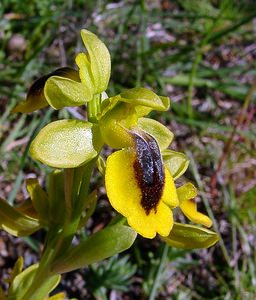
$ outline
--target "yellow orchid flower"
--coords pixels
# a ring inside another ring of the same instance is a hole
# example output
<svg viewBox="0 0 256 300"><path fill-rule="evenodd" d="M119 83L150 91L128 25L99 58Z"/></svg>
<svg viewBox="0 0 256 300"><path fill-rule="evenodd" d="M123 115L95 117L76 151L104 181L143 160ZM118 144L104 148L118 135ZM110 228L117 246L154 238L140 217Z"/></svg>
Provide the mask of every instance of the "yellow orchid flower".
<svg viewBox="0 0 256 300"><path fill-rule="evenodd" d="M131 132L134 143L133 147L121 150L114 153L108 157L106 167L106 175L105 177L107 193L111 204L117 211L126 217L130 226L143 236L147 238L154 238L158 232L161 236L168 236L173 226L173 218L171 209L178 205L178 199L173 179L166 167L164 167L160 151L156 140L148 134L142 131Z"/></svg>
<svg viewBox="0 0 256 300"><path fill-rule="evenodd" d="M107 194L110 202L114 209L127 218L129 225L145 238L154 238L157 233L164 237L169 236L174 223L172 210L178 206L190 221L210 227L212 223L210 219L197 211L196 203L192 199L198 194L193 184L187 184L177 189L173 181L183 174L188 166L188 161L183 154L167 149L173 138L173 134L159 122L142 117L153 109L161 110L169 105L164 98L159 97L148 90L140 88L126 92L112 99L108 99L107 105L103 109L103 116L99 122L103 138L107 144L114 148L121 149L108 157L106 164L106 172L105 177ZM162 98L167 103L163 106Z"/></svg>

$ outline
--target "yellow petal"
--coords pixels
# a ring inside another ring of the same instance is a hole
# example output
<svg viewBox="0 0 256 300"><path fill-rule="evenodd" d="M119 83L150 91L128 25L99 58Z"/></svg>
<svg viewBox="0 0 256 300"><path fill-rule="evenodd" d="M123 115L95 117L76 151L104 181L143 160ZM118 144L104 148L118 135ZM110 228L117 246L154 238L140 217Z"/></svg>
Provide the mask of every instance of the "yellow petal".
<svg viewBox="0 0 256 300"><path fill-rule="evenodd" d="M174 208L178 206L179 204L178 196L177 195L177 191L175 186L174 181L170 173L166 167L165 168L165 186L163 192L162 199L161 197L162 201L172 208Z"/></svg>
<svg viewBox="0 0 256 300"><path fill-rule="evenodd" d="M154 238L158 232L162 236L168 236L172 228L173 224L173 218L171 210L167 205L160 201L157 207L157 211L151 210L148 216L145 212L141 206L139 202L138 202L134 211L130 216L128 216L127 220L130 226L142 236L148 238Z"/></svg>
<svg viewBox="0 0 256 300"><path fill-rule="evenodd" d="M108 157L106 167L106 175L105 177L107 194L110 202L114 209L126 217L130 226L143 236L149 238L154 238L157 232L158 233L163 236L167 236L169 233L173 225L172 210L163 202L163 198L167 197L167 192L173 188L168 187L167 191L163 191L163 195L158 204L156 211L153 208L148 215L145 210L141 205L141 191L135 177L133 165L135 159L135 155L130 149L118 151ZM167 183L169 183L169 179L168 177Z"/></svg>
<svg viewBox="0 0 256 300"><path fill-rule="evenodd" d="M106 171L105 180L107 193L110 202L113 207L120 213L126 217L132 214L134 210L134 206L138 200L141 196L141 192L134 177L134 172L132 164L133 158L132 153L128 150L122 150L114 153L108 157L106 164Z"/></svg>
<svg viewBox="0 0 256 300"><path fill-rule="evenodd" d="M188 219L195 223L200 224L201 224L207 227L211 227L212 226L212 222L210 218L207 216L197 211L197 207L196 203L193 200L189 199L191 200L186 200L181 203L180 206L180 207L182 211Z"/></svg>

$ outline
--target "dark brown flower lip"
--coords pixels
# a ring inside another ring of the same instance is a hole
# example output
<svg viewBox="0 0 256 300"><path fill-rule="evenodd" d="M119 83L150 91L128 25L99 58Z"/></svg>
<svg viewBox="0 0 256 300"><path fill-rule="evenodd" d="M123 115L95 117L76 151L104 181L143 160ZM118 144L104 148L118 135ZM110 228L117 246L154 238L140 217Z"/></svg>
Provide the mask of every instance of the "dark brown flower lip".
<svg viewBox="0 0 256 300"><path fill-rule="evenodd" d="M164 168L162 158L159 147L156 140L152 136L147 133L143 131L137 131L132 133L134 141L135 147L136 157L133 165L135 173L135 177L139 187L141 191L141 204L147 215L149 214L153 208L156 214L157 208L163 192L165 179Z"/></svg>

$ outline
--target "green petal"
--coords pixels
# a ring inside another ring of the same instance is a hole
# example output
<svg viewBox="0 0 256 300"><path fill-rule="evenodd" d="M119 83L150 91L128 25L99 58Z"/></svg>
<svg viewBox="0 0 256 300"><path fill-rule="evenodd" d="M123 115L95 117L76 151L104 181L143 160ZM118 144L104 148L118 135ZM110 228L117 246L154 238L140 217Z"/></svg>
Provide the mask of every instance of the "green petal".
<svg viewBox="0 0 256 300"><path fill-rule="evenodd" d="M111 68L111 64L110 55L108 50L104 43L94 34L87 30L83 29L81 31L81 36L85 46L88 52L88 61L87 66L89 70L88 74L91 74L94 87L94 94L98 94L106 90L109 82Z"/></svg>
<svg viewBox="0 0 256 300"><path fill-rule="evenodd" d="M177 189L177 192L179 200L182 203L184 201L192 199L196 197L197 195L197 190L195 186L191 183L188 182Z"/></svg>
<svg viewBox="0 0 256 300"><path fill-rule="evenodd" d="M121 98L120 95L118 95L113 97L107 98L106 98L102 101L101 106L101 114L97 117L100 119L108 113L110 113L111 114L117 104L121 103L119 102Z"/></svg>
<svg viewBox="0 0 256 300"><path fill-rule="evenodd" d="M23 101L15 106L11 113L15 113L19 112L24 113L30 113L34 111L42 108L48 106L48 103L46 99L44 94L44 90L45 84L48 79L53 76L58 76L66 78L69 78L76 81L80 81L78 72L71 68L65 67L55 70L55 71L40 78L35 81L30 88L28 92L26 100Z"/></svg>
<svg viewBox="0 0 256 300"><path fill-rule="evenodd" d="M123 92L119 95L121 96L121 101L126 102L135 106L139 105L149 107L156 110L162 111L166 111L169 107L169 98L165 97L160 97L150 90L145 88L133 88Z"/></svg>
<svg viewBox="0 0 256 300"><path fill-rule="evenodd" d="M73 120L59 120L61 121L56 121L49 124L42 129L31 144L30 149L31 156L36 159L49 166L59 168L74 168L84 164L94 158L98 154L94 147L93 143L92 124L88 122Z"/></svg>
<svg viewBox="0 0 256 300"><path fill-rule="evenodd" d="M37 219L32 218L20 212L15 208L10 205L4 200L0 198L0 228L15 236L27 236L38 230L40 227L40 225Z"/></svg>
<svg viewBox="0 0 256 300"><path fill-rule="evenodd" d="M165 149L169 146L173 139L174 135L169 129L157 121L147 118L140 118L138 121L138 126L145 131L151 135L157 140L159 147L161 151Z"/></svg>
<svg viewBox="0 0 256 300"><path fill-rule="evenodd" d="M204 228L199 227L192 225L176 223L175 222L173 228L171 231L168 237L164 238L165 237L161 238L169 245L173 247L187 249L192 249L207 248L215 244L219 239L218 235L216 233Z"/></svg>
<svg viewBox="0 0 256 300"><path fill-rule="evenodd" d="M164 150L162 153L164 161L165 164L172 176L175 181L177 179L184 174L188 167L189 163L189 159L182 153L174 151L167 149L169 150Z"/></svg>
<svg viewBox="0 0 256 300"><path fill-rule="evenodd" d="M128 128L132 125L137 123L137 116L128 108L127 110L127 104L123 103L119 103L104 115L104 117L100 119L99 124L100 129L101 133L103 139L106 144L113 148L117 148L118 149L128 147L133 145L133 139L131 134L127 128Z"/></svg>
<svg viewBox="0 0 256 300"><path fill-rule="evenodd" d="M92 99L92 94L90 90L85 85L80 82L75 81L68 78L61 77L57 76L51 76L46 82L44 90L44 94L47 101L54 109L60 109L64 107L75 106L79 106L84 104Z"/></svg>

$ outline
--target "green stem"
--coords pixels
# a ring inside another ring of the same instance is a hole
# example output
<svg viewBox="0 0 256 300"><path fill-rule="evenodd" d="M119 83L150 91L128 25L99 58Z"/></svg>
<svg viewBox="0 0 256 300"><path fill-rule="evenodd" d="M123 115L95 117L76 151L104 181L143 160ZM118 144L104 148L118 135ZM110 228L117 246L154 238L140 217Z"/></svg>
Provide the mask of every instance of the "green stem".
<svg viewBox="0 0 256 300"><path fill-rule="evenodd" d="M68 251L71 245L74 236L78 228L80 221L81 215L83 211L84 203L84 199L86 199L88 195L89 191L90 180L92 172L95 162L93 159L92 161L78 169L76 169L72 176L74 176L74 181L80 181L80 184L75 183L71 186L75 187L76 191L72 190L72 187L66 188L66 186L64 191L68 193L67 200L72 200L73 202L72 207L72 211L68 214L64 223L60 237L56 244L55 249L56 249L56 253L55 257L64 256ZM70 185L70 181L64 184ZM69 177L67 175L67 180ZM71 199L68 198L71 197Z"/></svg>
<svg viewBox="0 0 256 300"><path fill-rule="evenodd" d="M166 260L167 260L169 246L166 244L164 244L164 245L161 258L156 275L153 286L151 290L149 300L153 300L155 299L157 295L157 291L160 285L160 278L162 274Z"/></svg>
<svg viewBox="0 0 256 300"><path fill-rule="evenodd" d="M94 95L93 99L89 102L88 101L87 109L88 117L88 121L93 123L97 122L97 116L100 112L101 96L101 94L96 94L98 95Z"/></svg>
<svg viewBox="0 0 256 300"><path fill-rule="evenodd" d="M65 255L70 248L74 235L77 230L83 210L84 202L88 195L90 180L93 168L95 164L95 159L84 166L74 169L64 169L64 183L65 205L65 215L63 216L65 219L62 226L50 226L45 244L45 249L31 285L21 300L26 300L30 299L41 300L40 289L49 277L57 275L52 270L52 266L56 258L58 258ZM94 99L88 103L88 120L91 122L97 122L97 115L100 111L101 94L94 96Z"/></svg>
<svg viewBox="0 0 256 300"><path fill-rule="evenodd" d="M35 299L36 300L43 300L38 297L40 288L49 277L57 275L52 272L52 266L56 258L63 256L66 254L71 245L73 237L77 230L82 212L82 209L84 197L88 194L91 174L95 161L93 161L84 166L79 169L64 169L64 178L65 184L64 188L65 192L65 200L66 212L64 224L60 227L55 226L49 229L45 245L45 249L43 254L33 281L27 292L21 300ZM81 184L75 184L75 180L81 181Z"/></svg>
<svg viewBox="0 0 256 300"><path fill-rule="evenodd" d="M66 218L66 222L69 222L71 218L73 209L72 196L72 191L74 175L74 169L64 169L64 190L65 198Z"/></svg>
<svg viewBox="0 0 256 300"><path fill-rule="evenodd" d="M22 300L34 299L35 300L41 300L45 299L37 296L40 295L40 287L42 287L45 281L49 280L49 277L56 275L52 273L51 274L50 267L55 255L55 247L56 241L58 238L59 233L59 229L56 227L54 228L48 232L46 240L46 247L38 267L37 271L29 288L25 294L21 299ZM45 297L45 294L41 296Z"/></svg>

